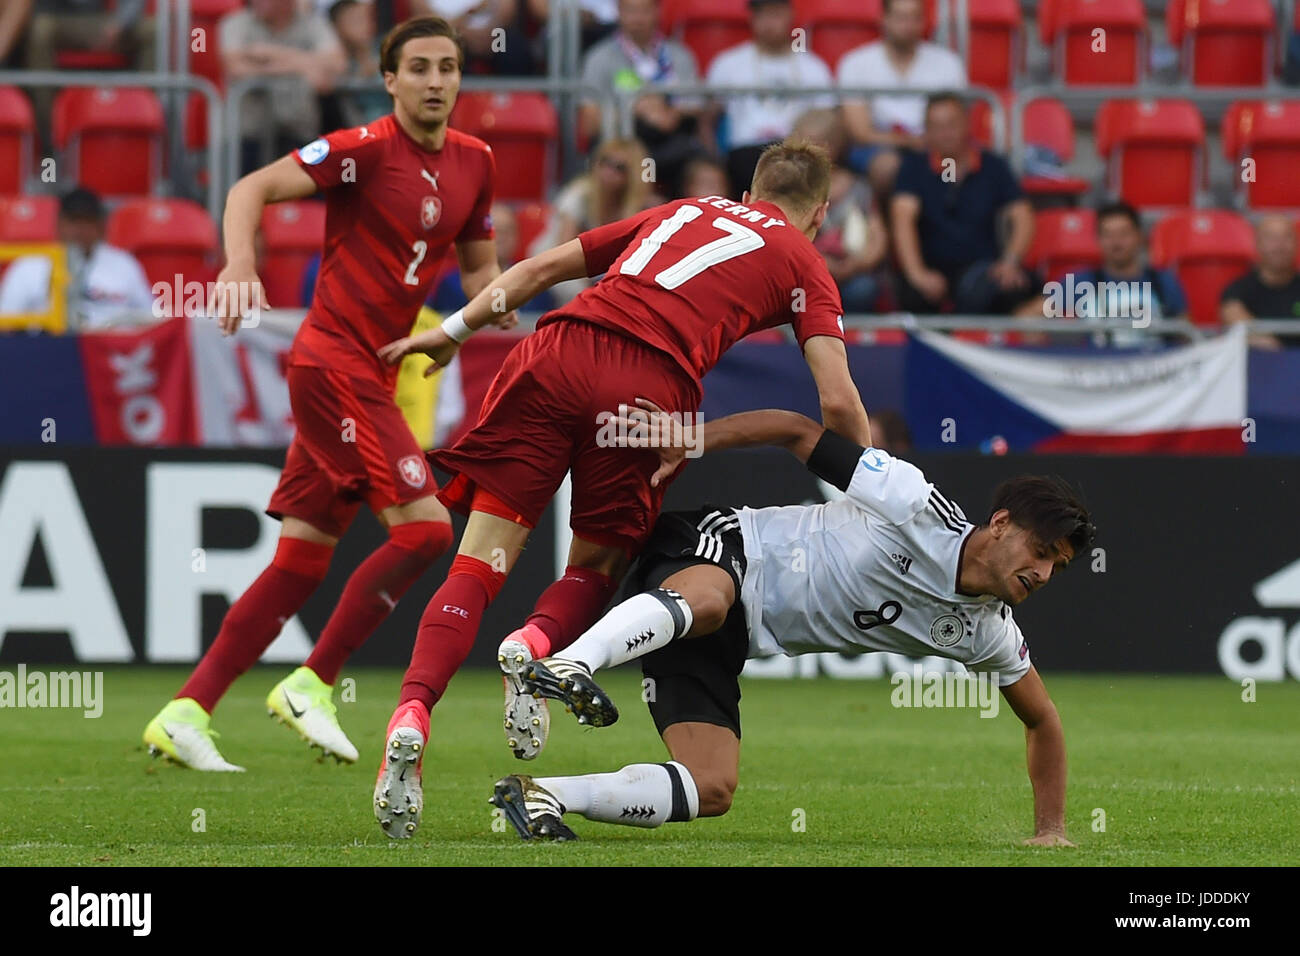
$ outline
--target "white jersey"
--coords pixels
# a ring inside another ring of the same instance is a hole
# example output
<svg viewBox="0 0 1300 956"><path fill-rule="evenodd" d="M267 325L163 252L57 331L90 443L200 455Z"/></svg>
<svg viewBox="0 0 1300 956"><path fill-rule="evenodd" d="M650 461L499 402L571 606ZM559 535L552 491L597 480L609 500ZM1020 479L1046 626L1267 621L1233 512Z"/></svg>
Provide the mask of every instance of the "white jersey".
<svg viewBox="0 0 1300 956"><path fill-rule="evenodd" d="M915 657L934 655L955 659L974 672L996 672L1001 687L1017 682L1031 668L1027 645L1006 603L991 595L971 597L957 593L957 576L961 552L974 527L959 508L942 496L916 466L876 449L866 449L858 460L842 500L816 505L740 509L739 516L747 564L741 594L750 635L750 657L816 652L893 652Z"/></svg>

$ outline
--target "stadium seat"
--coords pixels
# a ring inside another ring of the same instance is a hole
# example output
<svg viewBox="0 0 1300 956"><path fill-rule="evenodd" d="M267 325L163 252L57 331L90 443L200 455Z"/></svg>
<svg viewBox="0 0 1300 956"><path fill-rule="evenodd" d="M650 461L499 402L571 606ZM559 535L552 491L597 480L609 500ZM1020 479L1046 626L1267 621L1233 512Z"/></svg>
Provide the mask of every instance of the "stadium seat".
<svg viewBox="0 0 1300 956"><path fill-rule="evenodd" d="M1003 89L1012 87L1021 62L1021 36L1022 18L1018 0L968 0L969 34L967 61L967 74L971 85Z"/></svg>
<svg viewBox="0 0 1300 956"><path fill-rule="evenodd" d="M527 257L533 244L544 231L549 223L551 212L550 205L543 203L527 203L516 209L516 217L518 236L517 248L511 252L511 262Z"/></svg>
<svg viewBox="0 0 1300 956"><path fill-rule="evenodd" d="M1273 34L1275 21L1273 6L1270 0L1170 0L1166 9L1166 26L1170 44L1182 52L1183 70L1195 85L1254 86L1267 84L1272 73Z"/></svg>
<svg viewBox="0 0 1300 956"><path fill-rule="evenodd" d="M33 107L23 92L15 87L0 87L0 195L10 195L20 193L31 169L35 131Z"/></svg>
<svg viewBox="0 0 1300 956"><path fill-rule="evenodd" d="M664 31L686 45L694 53L701 78L705 75L711 62L720 52L750 39L749 14L746 0L662 0L661 19Z"/></svg>
<svg viewBox="0 0 1300 956"><path fill-rule="evenodd" d="M1224 117L1221 133L1224 156L1234 168L1234 181L1249 208L1300 208L1300 114L1300 100L1280 100L1264 102L1238 102L1232 104ZM1243 181L1244 160L1253 161L1252 181Z"/></svg>
<svg viewBox="0 0 1300 956"><path fill-rule="evenodd" d="M1142 0L1043 0L1039 5L1040 38L1053 52L1054 72L1069 85L1130 85L1140 82L1145 51L1146 15Z"/></svg>
<svg viewBox="0 0 1300 956"><path fill-rule="evenodd" d="M68 88L55 97L53 109L53 136L55 148L64 152L64 161L70 168L67 178L108 197L139 196L149 193L162 171L163 109L155 94L147 89Z"/></svg>
<svg viewBox="0 0 1300 956"><path fill-rule="evenodd" d="M1047 280L1058 280L1065 274L1099 266L1101 257L1096 234L1096 216L1092 209L1047 209L1037 212L1034 238L1027 257L1027 264L1038 271Z"/></svg>
<svg viewBox="0 0 1300 956"><path fill-rule="evenodd" d="M1096 114L1094 131L1098 153L1107 161L1107 187L1129 203L1141 207L1183 207L1193 205L1203 177L1204 122L1195 105L1188 100L1112 100L1103 104Z"/></svg>
<svg viewBox="0 0 1300 956"><path fill-rule="evenodd" d="M1239 214L1223 210L1186 210L1169 215L1157 223L1151 234L1150 261L1157 268L1171 268L1175 270L1187 296L1190 316L1198 325L1218 325L1218 299L1225 286L1253 266L1255 259L1255 244L1251 224Z"/></svg>
<svg viewBox="0 0 1300 956"><path fill-rule="evenodd" d="M486 141L493 149L497 166L496 197L507 200L543 200L552 179L554 145L558 139L558 119L554 107L544 94L530 92L500 93L466 92L458 97L451 121L454 127Z"/></svg>
<svg viewBox="0 0 1300 956"><path fill-rule="evenodd" d="M824 60L833 72L843 54L879 38L882 13L882 0L795 0L795 23L808 31L811 50Z"/></svg>
<svg viewBox="0 0 1300 956"><path fill-rule="evenodd" d="M1023 111L1023 132L1025 145L1048 149L1065 164L1072 162L1075 154L1075 134L1072 119L1068 110L1059 100L1052 98L1039 98L1030 101ZM1023 176L1020 181L1024 190L1032 195L1053 196L1077 196L1091 189L1091 184L1087 179L1067 176L1059 178L1040 176ZM992 112L985 100L975 98L971 103L971 121L972 135L982 146L991 147L996 141L992 127ZM1007 122L1011 121L1012 112L1016 107L1016 95L1010 91L1003 91L1002 96Z"/></svg>
<svg viewBox="0 0 1300 956"><path fill-rule="evenodd" d="M107 242L130 252L140 261L150 283L163 282L171 285L179 273L183 282L208 282L214 279L218 245L216 226L204 208L193 201L182 199L137 199L124 202L110 215L107 228Z"/></svg>
<svg viewBox="0 0 1300 956"><path fill-rule="evenodd" d="M52 196L0 196L0 242L11 243L39 243L56 241L59 200Z"/></svg>
<svg viewBox="0 0 1300 956"><path fill-rule="evenodd" d="M189 54L189 71L193 74L205 77L217 85L219 89L223 87L223 73L220 61L217 25L221 18L243 6L242 0L191 0L191 36L196 36L194 30L201 30L204 41L200 50L192 42Z"/></svg>
<svg viewBox="0 0 1300 956"><path fill-rule="evenodd" d="M310 260L321 252L325 234L326 203L319 201L290 201L273 204L265 208L261 222L261 232L264 243L264 257L259 271L270 306L277 308L299 307L303 274Z"/></svg>

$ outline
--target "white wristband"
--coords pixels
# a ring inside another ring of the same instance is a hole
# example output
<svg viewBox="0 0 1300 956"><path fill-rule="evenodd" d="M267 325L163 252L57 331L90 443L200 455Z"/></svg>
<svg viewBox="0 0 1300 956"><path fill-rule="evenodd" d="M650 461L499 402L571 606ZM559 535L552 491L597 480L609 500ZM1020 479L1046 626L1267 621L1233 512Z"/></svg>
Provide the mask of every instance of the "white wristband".
<svg viewBox="0 0 1300 956"><path fill-rule="evenodd" d="M448 337L459 344L467 340L476 330L468 326L464 318L464 309L459 309L443 321L441 328Z"/></svg>

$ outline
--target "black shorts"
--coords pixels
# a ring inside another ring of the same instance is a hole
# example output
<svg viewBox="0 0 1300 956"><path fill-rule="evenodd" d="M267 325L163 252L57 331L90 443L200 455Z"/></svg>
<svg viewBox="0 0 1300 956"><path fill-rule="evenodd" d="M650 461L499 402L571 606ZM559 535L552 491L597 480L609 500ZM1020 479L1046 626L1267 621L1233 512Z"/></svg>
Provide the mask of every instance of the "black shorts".
<svg viewBox="0 0 1300 956"><path fill-rule="evenodd" d="M667 727L681 722L701 722L726 727L740 737L739 677L749 653L749 635L740 593L746 565L738 518L733 509L706 507L698 511L661 513L647 544L624 581L624 598L656 588L677 571L699 564L716 564L732 577L737 596L722 627L712 634L679 639L642 658L642 671L647 681L644 692L654 722L661 736Z"/></svg>

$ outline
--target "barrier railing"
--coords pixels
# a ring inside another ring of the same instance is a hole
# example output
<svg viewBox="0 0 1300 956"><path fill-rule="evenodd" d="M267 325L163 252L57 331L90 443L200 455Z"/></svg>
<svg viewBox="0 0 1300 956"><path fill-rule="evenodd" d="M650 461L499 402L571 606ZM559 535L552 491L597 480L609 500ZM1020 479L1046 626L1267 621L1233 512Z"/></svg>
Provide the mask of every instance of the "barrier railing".
<svg viewBox="0 0 1300 956"><path fill-rule="evenodd" d="M617 128L616 104L611 91L588 86L580 81L536 77L502 78L466 76L461 85L461 92L529 92L546 94L554 101L559 98L580 96L600 103L602 111L602 136L615 135ZM271 93L277 88L300 81L294 79L251 77L231 83L227 88L224 109L225 152L223 174L227 185L231 185L240 178L241 138L241 111L244 99L251 93L261 92ZM336 85L335 91L345 93L383 92L383 82L376 78L363 80L344 80ZM262 163L270 162L274 158L271 139L274 131L268 128L262 131ZM559 161L563 164L568 159L566 151L575 149L575 137L561 135ZM563 116L573 110L562 110L562 102L557 108L563 128Z"/></svg>
<svg viewBox="0 0 1300 956"><path fill-rule="evenodd" d="M208 131L206 152L210 174L206 188L206 205L214 220L220 222L224 193L219 172L221 167L219 118L222 110L221 96L216 87L204 77L185 74L120 72L0 70L0 86L7 86L63 89L73 87L131 88L152 87L164 90L195 92L203 96L208 104Z"/></svg>

